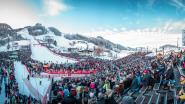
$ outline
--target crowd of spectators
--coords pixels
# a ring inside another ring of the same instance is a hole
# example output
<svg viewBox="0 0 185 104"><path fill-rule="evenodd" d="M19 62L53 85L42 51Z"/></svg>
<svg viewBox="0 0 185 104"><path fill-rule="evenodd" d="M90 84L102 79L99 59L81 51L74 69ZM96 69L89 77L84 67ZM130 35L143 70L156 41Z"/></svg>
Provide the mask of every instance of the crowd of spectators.
<svg viewBox="0 0 185 104"><path fill-rule="evenodd" d="M52 86L51 95L51 99L52 99L50 103L55 104L53 103L70 104L117 104L121 102L116 101L115 97L123 97L121 103L124 104L134 104L135 102L134 97L128 95L131 93L138 92L141 88L142 87L149 87L151 90L155 83L162 82L162 87L165 89L169 90L170 86L173 82L174 81L174 77L172 65L172 59L166 60L165 61L162 57L158 58L154 58L145 57L146 53L136 53L123 58L116 61L111 61L105 64L101 64L100 66L103 65L102 68L103 71L101 71L95 75L92 76L87 78L65 78L61 80L54 82L53 82ZM162 80L159 79L162 77Z"/></svg>
<svg viewBox="0 0 185 104"><path fill-rule="evenodd" d="M4 101L4 104L40 104L39 101L38 101L32 97L31 96L27 96L20 93L19 92L18 84L15 77L14 70L15 70L14 67L14 62L9 58L7 54L10 54L8 53L0 53L1 58L0 65L0 94L5 94L5 99L0 99ZM4 92L2 92L3 87L4 85Z"/></svg>
<svg viewBox="0 0 185 104"><path fill-rule="evenodd" d="M20 61L28 67L32 73L39 74L46 71L45 67L47 66L47 70L53 70L57 71L64 70L94 70L94 69L98 70L97 73L87 77L77 78L65 78L56 81L52 80L52 87L50 93L50 98L48 103L55 104L119 104L120 102L123 104L135 104L135 98L129 94L133 94L131 93L139 92L142 87L152 89L155 83L161 83L163 89L170 90L170 86L174 83L174 68L178 62L177 57L170 56L166 59L162 57L148 57L144 56L148 53L140 52L132 54L120 59L112 61L113 60L105 60L99 59L87 58L83 61L79 61L73 64L67 63L62 63L44 62L44 63L31 59L31 53L19 52L17 61ZM23 95L19 93L18 85L15 78L13 61L4 53L0 55L1 59L0 66L1 84L0 91L2 94L1 90L4 83L5 89L5 93L6 97L5 104L36 104L40 104L40 102L30 96ZM119 101L115 98L118 98L121 97L122 101ZM179 96L176 97L181 100L183 98ZM183 95L183 91L181 91L181 95Z"/></svg>

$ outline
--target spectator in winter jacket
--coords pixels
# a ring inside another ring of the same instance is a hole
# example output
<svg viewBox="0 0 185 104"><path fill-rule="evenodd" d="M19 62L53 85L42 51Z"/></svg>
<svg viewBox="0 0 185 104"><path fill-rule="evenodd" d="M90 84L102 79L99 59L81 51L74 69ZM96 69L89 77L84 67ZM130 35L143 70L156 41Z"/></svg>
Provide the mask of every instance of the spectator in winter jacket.
<svg viewBox="0 0 185 104"><path fill-rule="evenodd" d="M105 102L104 95L100 92L98 95L97 104L105 104Z"/></svg>
<svg viewBox="0 0 185 104"><path fill-rule="evenodd" d="M104 85L103 88L107 91L109 88L110 90L110 84L108 80L106 80Z"/></svg>
<svg viewBox="0 0 185 104"><path fill-rule="evenodd" d="M67 87L64 87L64 92L63 90L64 94L64 98L68 97L70 93Z"/></svg>
<svg viewBox="0 0 185 104"><path fill-rule="evenodd" d="M178 100L178 104L184 104L185 100L185 93L183 88L183 86L176 97Z"/></svg>
<svg viewBox="0 0 185 104"><path fill-rule="evenodd" d="M90 92L89 95L90 99L88 99L88 104L96 104L97 103L97 99L93 92Z"/></svg>
<svg viewBox="0 0 185 104"><path fill-rule="evenodd" d="M93 82L90 83L90 88L93 90L95 87L95 83Z"/></svg>

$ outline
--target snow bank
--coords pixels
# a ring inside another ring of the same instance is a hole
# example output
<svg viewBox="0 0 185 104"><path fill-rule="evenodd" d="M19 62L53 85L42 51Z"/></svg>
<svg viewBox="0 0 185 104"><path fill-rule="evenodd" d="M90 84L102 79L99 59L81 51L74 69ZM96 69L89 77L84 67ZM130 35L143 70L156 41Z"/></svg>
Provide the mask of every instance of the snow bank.
<svg viewBox="0 0 185 104"><path fill-rule="evenodd" d="M33 87L38 91L39 91L39 92L42 96L43 97L46 93L49 86L51 82L52 81L47 79L49 78L30 78L30 82ZM41 80L41 84L40 86L40 82Z"/></svg>
<svg viewBox="0 0 185 104"><path fill-rule="evenodd" d="M3 46L0 46L0 52L4 52L11 50L11 49L8 50L7 48L7 44Z"/></svg>
<svg viewBox="0 0 185 104"><path fill-rule="evenodd" d="M152 57L156 56L156 53L152 53L154 52L150 53L144 56L150 57Z"/></svg>
<svg viewBox="0 0 185 104"><path fill-rule="evenodd" d="M69 43L71 42L71 41L67 39L63 36L55 36L53 32L49 31L47 34L35 37L37 38L35 39L45 40L43 39L47 36L51 36L51 39L52 37L55 41L56 40L58 48L59 47L65 47L66 48L71 47Z"/></svg>
<svg viewBox="0 0 185 104"><path fill-rule="evenodd" d="M27 29L23 29L23 30L17 33L20 35L24 38L30 40L31 44L38 44L38 43L34 38L33 36L29 35L29 33Z"/></svg>
<svg viewBox="0 0 185 104"><path fill-rule="evenodd" d="M69 59L65 57L62 57L53 53L45 47L44 47L40 45L32 45L31 50L32 48L32 53L31 58L42 62L50 62L48 61L63 63L67 63L68 62L69 63L73 63L77 61L70 59Z"/></svg>
<svg viewBox="0 0 185 104"><path fill-rule="evenodd" d="M45 61L46 62L50 61L55 62L64 63L66 62L73 63L76 61L73 59L69 59L65 57L62 57L58 55L54 54L44 47L42 47L37 45L35 45L39 43L34 39L44 40L46 36L50 36L52 39L56 40L57 44L57 46L54 46L56 50L57 49L63 52L65 52L67 51L67 48L72 48L70 47L81 49L86 49L88 45L89 50L90 49L94 49L94 47L98 47L96 45L92 43L88 43L87 41L73 40L72 41L67 39L62 35L63 36L55 36L53 32L49 31L48 32L48 33L43 35L32 37L34 36L29 35L27 29L25 29L18 33L25 38L30 39L32 44L32 55L31 57L36 60L43 62ZM121 51L120 53L112 51L111 50L112 55L117 57L112 57L110 56L106 53L103 54L105 55L100 57L96 56L94 56L92 57L98 58L111 60L112 59L125 57L125 56L129 55L130 51ZM75 42L74 46L70 45L70 43L72 43Z"/></svg>
<svg viewBox="0 0 185 104"><path fill-rule="evenodd" d="M51 82L52 81L47 79L49 78L36 78L30 77L30 80L27 80L27 77L29 74L26 69L26 67L19 62L14 62L15 72L15 76L16 80L18 83L19 91L20 93L28 96L30 95L35 98L39 100L42 99L43 99L43 98L46 94ZM41 80L42 84L40 86L40 82Z"/></svg>
<svg viewBox="0 0 185 104"><path fill-rule="evenodd" d="M30 45L30 41L28 40L23 40L19 41L13 41L14 45L15 43L21 46L25 46Z"/></svg>
<svg viewBox="0 0 185 104"><path fill-rule="evenodd" d="M119 53L117 55L118 58L122 58L127 56L134 52L135 51L130 51L124 50Z"/></svg>
<svg viewBox="0 0 185 104"><path fill-rule="evenodd" d="M62 57L53 53L45 47L44 47L40 45L37 44L39 44L37 40L35 40L35 38L37 39L41 39L43 40L45 36L53 36L57 42L57 45L61 46L59 45L65 46L69 45L69 43L70 41L66 39L62 36L56 36L51 32L50 32L47 34L39 36L36 36L34 37L30 35L29 34L27 30L28 29L23 29L23 30L18 33L22 36L22 37L30 40L31 42L31 47L32 53L31 58L32 58L39 61L44 62L50 62L48 61L63 63L73 63L77 61L70 59L69 59L65 57Z"/></svg>
<svg viewBox="0 0 185 104"><path fill-rule="evenodd" d="M24 84L24 79L27 78L28 74L29 75L25 67L26 66L24 66L19 62L14 62L15 72L15 76L17 83L18 81L19 92L22 94L24 94L28 96L30 95L34 97L30 92L27 87L25 83Z"/></svg>

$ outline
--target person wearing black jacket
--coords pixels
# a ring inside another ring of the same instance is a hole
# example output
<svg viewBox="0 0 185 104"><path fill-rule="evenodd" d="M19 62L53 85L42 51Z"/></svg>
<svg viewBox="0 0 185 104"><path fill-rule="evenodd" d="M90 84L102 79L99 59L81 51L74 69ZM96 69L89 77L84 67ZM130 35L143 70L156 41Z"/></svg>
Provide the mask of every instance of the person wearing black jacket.
<svg viewBox="0 0 185 104"><path fill-rule="evenodd" d="M165 73L165 79L163 84L165 85L163 86L169 89L168 83L172 81L173 79L174 81L174 75L172 66L170 65L167 69L167 71Z"/></svg>
<svg viewBox="0 0 185 104"><path fill-rule="evenodd" d="M111 97L109 97L105 100L105 104L117 104L117 103L112 95Z"/></svg>
<svg viewBox="0 0 185 104"><path fill-rule="evenodd" d="M97 104L105 104L105 102L104 95L101 93L98 94Z"/></svg>
<svg viewBox="0 0 185 104"><path fill-rule="evenodd" d="M77 101L75 97L71 95L69 96L66 98L65 97L62 103L63 104L77 104Z"/></svg>

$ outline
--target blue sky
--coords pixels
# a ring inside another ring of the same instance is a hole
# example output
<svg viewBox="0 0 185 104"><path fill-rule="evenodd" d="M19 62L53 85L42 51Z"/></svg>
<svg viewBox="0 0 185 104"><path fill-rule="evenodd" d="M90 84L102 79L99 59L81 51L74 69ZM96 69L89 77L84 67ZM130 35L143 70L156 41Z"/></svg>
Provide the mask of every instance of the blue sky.
<svg viewBox="0 0 185 104"><path fill-rule="evenodd" d="M134 30L141 30L146 29L144 30L169 31L173 31L180 32L180 29L184 28L185 10L185 0L14 0L17 2L11 5L18 6L23 6L28 13L22 14L24 16L20 16L23 20L27 18L28 24L34 24L35 22L39 22L45 25L50 26L54 26L65 32L78 33L86 33L94 31L102 31L109 30L113 31ZM30 12L32 13L30 19L28 15ZM2 1L1 4L2 4L6 1ZM16 22L17 26L20 24ZM6 0L10 2L12 0ZM164 30L159 30L162 28ZM26 19L25 24L26 26ZM14 11L19 12L20 11Z"/></svg>

